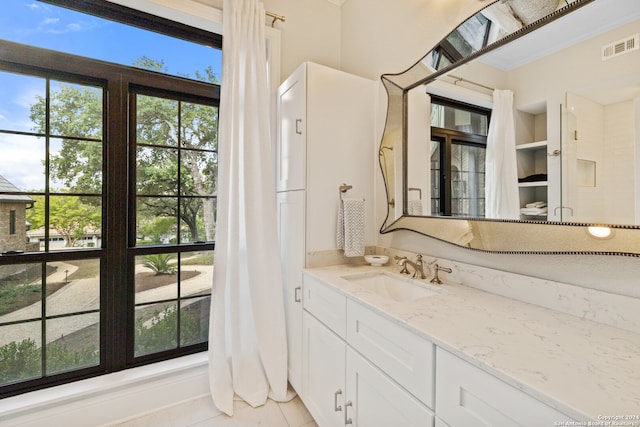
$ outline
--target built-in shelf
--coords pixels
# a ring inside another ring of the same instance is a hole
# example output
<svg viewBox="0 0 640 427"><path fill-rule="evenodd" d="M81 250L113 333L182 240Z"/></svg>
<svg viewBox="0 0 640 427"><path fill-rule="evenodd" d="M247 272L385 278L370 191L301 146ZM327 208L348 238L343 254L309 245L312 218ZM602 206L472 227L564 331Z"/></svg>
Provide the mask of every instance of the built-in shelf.
<svg viewBox="0 0 640 427"><path fill-rule="evenodd" d="M519 150L535 150L545 148L546 150L547 145L547 141L545 140L543 141L537 141L529 143L522 144L516 145L516 149Z"/></svg>
<svg viewBox="0 0 640 427"><path fill-rule="evenodd" d="M548 188L549 184L545 176L548 170L548 157L546 102L534 107L516 111L518 127L516 133L517 141L522 143L516 144L516 151L518 166L519 178L533 177L545 180L522 182L518 182L520 208L524 208L528 204L536 202L548 202ZM544 221L548 220L548 213L534 214L521 213L521 219Z"/></svg>
<svg viewBox="0 0 640 427"><path fill-rule="evenodd" d="M530 187L544 187L548 186L548 181L536 181L532 182L521 182L517 185L521 188Z"/></svg>

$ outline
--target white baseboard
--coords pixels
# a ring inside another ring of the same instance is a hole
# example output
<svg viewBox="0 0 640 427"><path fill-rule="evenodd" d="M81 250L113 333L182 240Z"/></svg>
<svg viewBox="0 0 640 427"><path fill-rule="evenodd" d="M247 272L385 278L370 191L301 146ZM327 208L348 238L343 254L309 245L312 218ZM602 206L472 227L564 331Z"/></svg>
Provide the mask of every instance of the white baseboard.
<svg viewBox="0 0 640 427"><path fill-rule="evenodd" d="M104 426L139 417L149 413L204 396L209 393L208 368L208 356L206 352L76 382L0 400L0 425L15 427L41 427L45 425L52 426L79 427Z"/></svg>

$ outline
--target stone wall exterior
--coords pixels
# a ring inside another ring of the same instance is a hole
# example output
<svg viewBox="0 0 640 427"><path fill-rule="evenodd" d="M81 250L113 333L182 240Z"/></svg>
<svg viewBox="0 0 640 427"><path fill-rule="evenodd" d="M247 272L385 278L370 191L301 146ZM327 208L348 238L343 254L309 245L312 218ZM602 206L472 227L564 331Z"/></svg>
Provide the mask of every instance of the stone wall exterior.
<svg viewBox="0 0 640 427"><path fill-rule="evenodd" d="M0 204L0 253L12 250L26 251L27 238L26 231L26 207L25 203L5 202ZM10 235L10 212L15 210L15 233Z"/></svg>

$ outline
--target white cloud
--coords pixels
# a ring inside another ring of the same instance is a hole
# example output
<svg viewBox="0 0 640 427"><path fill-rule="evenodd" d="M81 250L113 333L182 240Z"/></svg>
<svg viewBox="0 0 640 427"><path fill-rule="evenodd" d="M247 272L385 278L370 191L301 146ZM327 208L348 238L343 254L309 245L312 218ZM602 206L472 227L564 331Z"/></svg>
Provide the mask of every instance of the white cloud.
<svg viewBox="0 0 640 427"><path fill-rule="evenodd" d="M28 112L31 106L32 105L37 102L38 97L45 97L45 84L44 79L40 82L34 79L34 84L22 91L13 98L12 103L17 106L24 109ZM41 82L41 86L37 84Z"/></svg>
<svg viewBox="0 0 640 427"><path fill-rule="evenodd" d="M46 25L55 24L59 22L61 20L58 18L47 18L42 21L41 20L41 25Z"/></svg>
<svg viewBox="0 0 640 427"><path fill-rule="evenodd" d="M31 3L26 5L26 7L27 7L34 10L37 9L41 8L41 5L36 3Z"/></svg>
<svg viewBox="0 0 640 427"><path fill-rule="evenodd" d="M80 31L83 29L81 25L77 23L67 24L66 28L69 32Z"/></svg>
<svg viewBox="0 0 640 427"><path fill-rule="evenodd" d="M0 134L0 152L2 152L2 157L0 157L0 174L22 190L40 190L44 188L44 168L43 164L44 156L44 141L41 139L16 135Z"/></svg>
<svg viewBox="0 0 640 427"><path fill-rule="evenodd" d="M99 26L98 22L87 21L82 21L80 22L75 22L64 25L54 25L62 23L58 22L55 23L51 22L50 25L39 25L36 31L41 31L50 34L63 34L75 32L88 31L93 29Z"/></svg>

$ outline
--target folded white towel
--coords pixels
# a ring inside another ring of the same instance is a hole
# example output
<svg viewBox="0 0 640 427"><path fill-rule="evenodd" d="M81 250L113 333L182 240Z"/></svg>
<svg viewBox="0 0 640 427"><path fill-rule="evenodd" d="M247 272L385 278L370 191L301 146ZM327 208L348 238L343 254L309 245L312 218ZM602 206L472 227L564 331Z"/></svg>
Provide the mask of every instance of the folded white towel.
<svg viewBox="0 0 640 427"><path fill-rule="evenodd" d="M365 203L365 199L350 199L346 198L341 200L338 215L337 238L337 247L344 250L345 256L349 257L364 256L365 248Z"/></svg>
<svg viewBox="0 0 640 427"><path fill-rule="evenodd" d="M544 215L548 213L548 209L546 207L538 208L526 208L526 207L520 209L520 213L526 215L536 216L537 215Z"/></svg>
<svg viewBox="0 0 640 427"><path fill-rule="evenodd" d="M408 203L408 214L411 215L422 216L423 212L422 207L422 201L420 200L409 200Z"/></svg>
<svg viewBox="0 0 640 427"><path fill-rule="evenodd" d="M527 209L528 208L543 208L547 206L546 202L541 201L537 201L537 202L530 203L525 205Z"/></svg>

